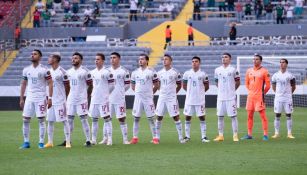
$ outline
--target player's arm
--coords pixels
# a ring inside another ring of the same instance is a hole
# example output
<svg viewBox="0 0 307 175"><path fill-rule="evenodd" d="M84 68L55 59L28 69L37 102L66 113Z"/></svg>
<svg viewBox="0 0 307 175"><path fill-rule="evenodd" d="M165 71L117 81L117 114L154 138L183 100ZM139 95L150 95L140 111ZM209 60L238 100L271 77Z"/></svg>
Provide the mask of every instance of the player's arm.
<svg viewBox="0 0 307 175"><path fill-rule="evenodd" d="M238 71L236 69L235 74L235 89L237 90L239 88L240 84L240 75Z"/></svg>
<svg viewBox="0 0 307 175"><path fill-rule="evenodd" d="M292 93L295 91L296 87L296 82L295 78L291 79L290 81L292 89Z"/></svg>
<svg viewBox="0 0 307 175"><path fill-rule="evenodd" d="M176 81L176 92L177 94L180 90L182 86L182 78L180 73L178 73Z"/></svg>
<svg viewBox="0 0 307 175"><path fill-rule="evenodd" d="M93 88L93 82L91 74L88 72L86 76L86 83L88 87L87 88L87 93L88 99L90 99Z"/></svg>
<svg viewBox="0 0 307 175"><path fill-rule="evenodd" d="M207 75L206 74L204 82L202 83L204 83L205 91L205 92L209 90L209 80Z"/></svg>
<svg viewBox="0 0 307 175"><path fill-rule="evenodd" d="M215 69L214 78L215 83L218 88L218 76L217 69Z"/></svg>
<svg viewBox="0 0 307 175"><path fill-rule="evenodd" d="M159 80L158 76L156 72L153 72L153 80L152 78L153 84L153 94L155 94L159 87Z"/></svg>
<svg viewBox="0 0 307 175"><path fill-rule="evenodd" d="M130 73L127 71L126 73L124 82L125 86L125 91L129 90L131 81L130 77Z"/></svg>
<svg viewBox="0 0 307 175"><path fill-rule="evenodd" d="M23 109L24 105L24 96L27 84L27 77L23 77L22 81L21 81L20 96L20 108Z"/></svg>
<svg viewBox="0 0 307 175"><path fill-rule="evenodd" d="M245 85L248 91L250 89L249 86L249 71L247 70L245 77Z"/></svg>
<svg viewBox="0 0 307 175"><path fill-rule="evenodd" d="M47 106L48 104L48 109L52 106L52 102L53 90L53 82L51 78L50 78L48 79L47 80L47 81L49 89L48 88L49 92L48 102Z"/></svg>
<svg viewBox="0 0 307 175"><path fill-rule="evenodd" d="M270 84L270 75L268 71L266 71L264 79L265 81L265 86L264 93L266 94L269 90L271 85Z"/></svg>
<svg viewBox="0 0 307 175"><path fill-rule="evenodd" d="M66 97L66 99L70 91L70 82L67 75L65 74L63 77L63 82L65 90Z"/></svg>
<svg viewBox="0 0 307 175"><path fill-rule="evenodd" d="M135 78L134 71L131 76L131 84L130 82L131 86L131 88L134 92L135 91L136 79Z"/></svg>
<svg viewBox="0 0 307 175"><path fill-rule="evenodd" d="M272 77L272 88L275 93L276 91L276 82L275 73Z"/></svg>
<svg viewBox="0 0 307 175"><path fill-rule="evenodd" d="M110 72L108 81L109 93L111 94L115 87L115 81L113 77L113 73L112 75Z"/></svg>
<svg viewBox="0 0 307 175"><path fill-rule="evenodd" d="M184 73L182 83L182 87L186 92L187 90L188 77L187 73Z"/></svg>

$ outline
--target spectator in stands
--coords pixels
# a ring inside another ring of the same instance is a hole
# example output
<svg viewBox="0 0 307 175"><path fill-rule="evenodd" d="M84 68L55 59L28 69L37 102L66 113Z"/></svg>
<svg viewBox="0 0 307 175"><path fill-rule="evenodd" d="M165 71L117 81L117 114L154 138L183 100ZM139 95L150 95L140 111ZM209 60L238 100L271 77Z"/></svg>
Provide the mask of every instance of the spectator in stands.
<svg viewBox="0 0 307 175"><path fill-rule="evenodd" d="M230 43L230 45L236 45L236 43L235 40L236 42L237 31L235 26L237 25L234 23L232 23L231 26L229 33Z"/></svg>
<svg viewBox="0 0 307 175"><path fill-rule="evenodd" d="M102 9L106 9L107 8L106 1L107 0L100 0L100 8Z"/></svg>
<svg viewBox="0 0 307 175"><path fill-rule="evenodd" d="M35 6L38 10L39 12L43 12L44 10L44 5L42 1L43 0L38 0L38 1Z"/></svg>
<svg viewBox="0 0 307 175"><path fill-rule="evenodd" d="M132 20L133 16L136 22L137 20L137 14L138 6L137 8L138 4L138 0L130 0L130 18L129 18L131 22Z"/></svg>
<svg viewBox="0 0 307 175"><path fill-rule="evenodd" d="M273 8L274 8L271 2L269 1L267 5L266 7L265 5L266 16L266 20L272 20L273 18Z"/></svg>
<svg viewBox="0 0 307 175"><path fill-rule="evenodd" d="M281 2L279 2L276 7L275 9L276 11L276 20L277 24L281 23L281 24L285 23L283 21L284 10L285 12L283 5L282 6Z"/></svg>
<svg viewBox="0 0 307 175"><path fill-rule="evenodd" d="M288 24L293 24L293 17L294 15L293 14L294 8L291 4L289 1L285 7L286 15L286 20Z"/></svg>
<svg viewBox="0 0 307 175"><path fill-rule="evenodd" d="M61 6L62 0L53 0L53 6L54 10L61 9Z"/></svg>
<svg viewBox="0 0 307 175"><path fill-rule="evenodd" d="M79 11L79 1L77 0L73 0L72 5L72 12L74 13L78 13Z"/></svg>
<svg viewBox="0 0 307 175"><path fill-rule="evenodd" d="M92 0L93 7L96 7L94 6L98 5L98 0Z"/></svg>
<svg viewBox="0 0 307 175"><path fill-rule="evenodd" d="M14 34L15 44L15 48L16 50L19 49L20 39L21 33L21 29L19 25L17 24L15 28Z"/></svg>
<svg viewBox="0 0 307 175"><path fill-rule="evenodd" d="M201 14L200 16L201 10L200 11L201 4L201 0L193 0L194 5L193 12L193 20L201 20Z"/></svg>
<svg viewBox="0 0 307 175"><path fill-rule="evenodd" d="M305 1L301 0L295 0L295 13L296 15L301 16L303 12L303 2Z"/></svg>
<svg viewBox="0 0 307 175"><path fill-rule="evenodd" d="M53 0L46 0L46 8L51 9L52 9L53 4Z"/></svg>
<svg viewBox="0 0 307 175"><path fill-rule="evenodd" d="M63 3L64 13L68 13L70 10L71 5L69 0L64 0Z"/></svg>
<svg viewBox="0 0 307 175"><path fill-rule="evenodd" d="M211 8L209 7L215 7L215 0L208 0L207 3L207 7Z"/></svg>
<svg viewBox="0 0 307 175"><path fill-rule="evenodd" d="M165 34L165 38L166 44L165 42L164 51L167 47L168 44L170 47L171 43L170 43L172 39L172 32L170 28L170 25L167 25L166 27Z"/></svg>
<svg viewBox="0 0 307 175"><path fill-rule="evenodd" d="M119 10L118 5L119 1L117 0L111 0L112 8L112 13L118 13Z"/></svg>
<svg viewBox="0 0 307 175"><path fill-rule="evenodd" d="M51 13L50 12L46 7L45 11L42 12L43 26L44 27L50 27L50 23Z"/></svg>
<svg viewBox="0 0 307 175"><path fill-rule="evenodd" d="M98 27L99 20L97 19L95 15L94 15L92 20L91 21L91 27Z"/></svg>
<svg viewBox="0 0 307 175"><path fill-rule="evenodd" d="M163 3L159 5L159 11L162 12L167 12L167 8L166 3Z"/></svg>
<svg viewBox="0 0 307 175"><path fill-rule="evenodd" d="M33 13L33 27L36 28L40 27L40 18L41 14L38 10L36 6L35 8L35 11Z"/></svg>
<svg viewBox="0 0 307 175"><path fill-rule="evenodd" d="M217 0L220 13L222 11L226 11L226 7L225 0ZM220 18L221 17L224 15L220 14Z"/></svg>
<svg viewBox="0 0 307 175"><path fill-rule="evenodd" d="M93 14L92 12L93 16L97 17L100 16L100 10L98 5L95 5L94 7Z"/></svg>
<svg viewBox="0 0 307 175"><path fill-rule="evenodd" d="M90 8L88 5L84 11L84 16L91 16L93 11L94 10L90 9Z"/></svg>
<svg viewBox="0 0 307 175"><path fill-rule="evenodd" d="M167 3L166 6L167 12L171 13L171 18L174 19L175 17L175 9L174 11L175 7L173 3Z"/></svg>
<svg viewBox="0 0 307 175"><path fill-rule="evenodd" d="M91 22L91 19L89 15L86 15L84 19L83 26L85 27L89 27Z"/></svg>
<svg viewBox="0 0 307 175"><path fill-rule="evenodd" d="M262 6L261 0L257 0L256 2L255 9L256 19L259 20L261 18L263 9L263 4Z"/></svg>
<svg viewBox="0 0 307 175"><path fill-rule="evenodd" d="M234 0L227 0L228 6L228 11L234 11Z"/></svg>
<svg viewBox="0 0 307 175"><path fill-rule="evenodd" d="M251 3L250 2L249 0L247 3L246 1L245 8L245 15L251 15L252 7Z"/></svg>
<svg viewBox="0 0 307 175"><path fill-rule="evenodd" d="M79 21L80 17L76 14L78 13L73 13L73 15L71 17L71 21Z"/></svg>
<svg viewBox="0 0 307 175"><path fill-rule="evenodd" d="M68 13L65 13L63 21L66 22L72 21L71 20L72 16L71 11L68 11Z"/></svg>
<svg viewBox="0 0 307 175"><path fill-rule="evenodd" d="M149 8L153 8L154 7L154 3L153 0L147 0L148 9Z"/></svg>
<svg viewBox="0 0 307 175"><path fill-rule="evenodd" d="M190 45L194 46L194 34L193 30L192 23L190 23L188 29L188 43L189 47Z"/></svg>
<svg viewBox="0 0 307 175"><path fill-rule="evenodd" d="M242 19L243 13L243 6L241 0L237 0L239 1L237 2L235 7L236 11L237 22L240 23Z"/></svg>

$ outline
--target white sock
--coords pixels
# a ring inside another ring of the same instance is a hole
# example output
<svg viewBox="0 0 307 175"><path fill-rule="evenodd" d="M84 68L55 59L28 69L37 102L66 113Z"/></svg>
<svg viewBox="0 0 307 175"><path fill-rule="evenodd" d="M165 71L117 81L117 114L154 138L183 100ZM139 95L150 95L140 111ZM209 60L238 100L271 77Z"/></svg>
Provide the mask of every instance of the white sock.
<svg viewBox="0 0 307 175"><path fill-rule="evenodd" d="M105 120L105 125L106 123L105 127L106 127L104 132L106 132L106 134L104 134L105 137L109 139L112 139L113 126L112 125L112 119L110 118L106 119Z"/></svg>
<svg viewBox="0 0 307 175"><path fill-rule="evenodd" d="M231 116L232 122L232 126L233 134L237 134L238 132L238 121L237 116L233 116L232 118Z"/></svg>
<svg viewBox="0 0 307 175"><path fill-rule="evenodd" d="M124 122L120 122L120 126L123 138L123 141L128 141L128 133L127 124Z"/></svg>
<svg viewBox="0 0 307 175"><path fill-rule="evenodd" d="M39 143L44 143L45 134L46 130L46 127L45 118L38 119L39 121Z"/></svg>
<svg viewBox="0 0 307 175"><path fill-rule="evenodd" d="M66 119L64 122L63 120L64 129L64 133L66 142L69 143L71 142L70 130L68 121Z"/></svg>
<svg viewBox="0 0 307 175"><path fill-rule="evenodd" d="M205 137L206 137L206 121L200 121L200 125L201 135L201 139Z"/></svg>
<svg viewBox="0 0 307 175"><path fill-rule="evenodd" d="M103 139L107 138L108 136L108 135L107 129L108 131L107 126L108 128L107 124L108 125L106 121L106 119L104 119L103 130Z"/></svg>
<svg viewBox="0 0 307 175"><path fill-rule="evenodd" d="M291 114L287 114L286 117L287 115L287 126L288 134L292 134L292 119Z"/></svg>
<svg viewBox="0 0 307 175"><path fill-rule="evenodd" d="M280 128L280 117L275 117L274 124L275 129L275 133L279 134Z"/></svg>
<svg viewBox="0 0 307 175"><path fill-rule="evenodd" d="M160 132L162 124L162 121L156 120L156 136L159 140L160 138Z"/></svg>
<svg viewBox="0 0 307 175"><path fill-rule="evenodd" d="M88 116L82 116L81 119L81 121L83 129L84 134L86 138L86 141L90 141L90 128L89 123L87 117Z"/></svg>
<svg viewBox="0 0 307 175"><path fill-rule="evenodd" d="M133 130L133 137L137 137L136 138L138 137L139 129L139 125L140 117L134 117Z"/></svg>
<svg viewBox="0 0 307 175"><path fill-rule="evenodd" d="M150 127L153 139L154 138L155 138L157 134L156 129L154 117L149 117L148 120Z"/></svg>
<svg viewBox="0 0 307 175"><path fill-rule="evenodd" d="M191 121L185 121L185 136L189 138L190 138L190 133Z"/></svg>
<svg viewBox="0 0 307 175"><path fill-rule="evenodd" d="M54 126L54 122L52 121L48 121L48 125L47 129L48 133L48 143L53 144L53 140Z"/></svg>
<svg viewBox="0 0 307 175"><path fill-rule="evenodd" d="M98 125L98 118L92 118L92 141L95 141L96 143L97 139Z"/></svg>
<svg viewBox="0 0 307 175"><path fill-rule="evenodd" d="M74 116L68 116L68 120L70 132L71 138L72 136L72 135L74 128Z"/></svg>
<svg viewBox="0 0 307 175"><path fill-rule="evenodd" d="M218 128L219 136L223 136L224 130L224 116L218 116Z"/></svg>
<svg viewBox="0 0 307 175"><path fill-rule="evenodd" d="M176 121L175 122L175 123L178 135L179 140L182 140L183 139L182 128L182 124L180 120Z"/></svg>
<svg viewBox="0 0 307 175"><path fill-rule="evenodd" d="M29 138L30 128L30 119L25 119L24 117L23 122L23 132L24 142L29 142Z"/></svg>

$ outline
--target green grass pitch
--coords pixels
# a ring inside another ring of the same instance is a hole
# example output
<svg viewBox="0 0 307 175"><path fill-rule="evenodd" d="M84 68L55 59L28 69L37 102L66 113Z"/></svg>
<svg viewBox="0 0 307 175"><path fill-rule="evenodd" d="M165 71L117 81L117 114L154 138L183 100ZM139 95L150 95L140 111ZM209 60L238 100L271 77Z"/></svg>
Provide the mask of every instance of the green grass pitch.
<svg viewBox="0 0 307 175"><path fill-rule="evenodd" d="M236 174L296 174L307 174L307 121L306 109L302 108L296 108L294 114L293 134L297 138L292 140L286 139L286 121L283 115L281 126L281 138L275 140L271 139L267 142L262 141L262 134L260 118L258 114L255 115L254 135L255 139L248 141L241 141L235 144L232 140L231 122L227 117L225 121L225 141L216 143L211 140L217 135L217 118L215 115L215 109L207 109L207 134L212 142L204 144L200 142L200 133L199 122L197 118L192 118L191 141L186 144L179 144L177 137L177 133L172 119L167 116L163 121L161 133L161 142L158 146L150 143L151 138L148 124L146 118L143 116L140 124L140 143L136 145L123 145L119 126L117 121L113 119L113 146L97 145L87 149L83 146L84 138L79 119L75 119L75 129L72 140L72 148L68 150L62 147L55 147L51 149L45 149L41 150L37 148L38 136L38 124L36 119L31 121L31 133L30 138L31 144L31 148L27 150L18 150L23 141L21 128L22 124L21 111L11 112L0 112L0 174L10 175L17 174L28 175L83 174L121 174L125 175L174 174L178 175L185 174L223 174L227 175ZM239 109L239 136L246 134L246 114L244 109ZM58 123L55 129L54 140L55 144L62 142L63 137L63 129L62 124ZM269 131L271 137L274 132L273 124L274 116L272 109L268 109L267 112L269 120ZM128 120L129 138L131 138L132 132L132 122L131 111L128 110ZM101 130L102 121L100 121L99 142L102 136ZM184 121L183 116L180 120Z"/></svg>

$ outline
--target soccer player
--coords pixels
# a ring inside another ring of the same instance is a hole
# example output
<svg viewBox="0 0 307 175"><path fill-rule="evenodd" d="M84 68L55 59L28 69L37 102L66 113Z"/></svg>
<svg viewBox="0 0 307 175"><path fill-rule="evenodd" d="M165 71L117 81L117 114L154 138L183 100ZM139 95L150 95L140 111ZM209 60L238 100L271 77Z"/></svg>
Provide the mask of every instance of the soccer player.
<svg viewBox="0 0 307 175"><path fill-rule="evenodd" d="M95 59L96 68L90 72L92 76L93 82L93 90L91 96L91 102L89 110L90 115L92 118L92 138L91 142L94 146L97 142L98 122L98 120L101 116L104 120L104 130L108 129L105 134L110 134L108 135L107 136L108 140L112 140L111 136L112 137L110 129L110 123L111 121L109 109L109 94L113 91L114 87L114 79L113 75L109 70L104 67L105 56L101 53L97 53Z"/></svg>
<svg viewBox="0 0 307 175"><path fill-rule="evenodd" d="M277 138L281 135L279 133L280 125L280 119L283 109L286 115L287 119L288 138L292 139L296 138L292 135L292 119L291 115L293 112L293 108L292 95L296 88L296 84L295 77L291 73L287 71L288 61L288 60L284 58L280 60L280 71L276 72L272 77L272 87L275 93L274 106L274 111L276 115L274 123L275 129L275 135L271 137L273 138Z"/></svg>
<svg viewBox="0 0 307 175"><path fill-rule="evenodd" d="M245 78L245 84L248 91L247 101L246 103L246 107L248 118L248 123L247 121L248 129L248 134L240 139L244 140L247 139L252 139L253 120L255 111L259 112L262 121L263 133L263 140L266 141L268 140L268 121L266 116L265 107L264 95L269 91L270 87L270 75L268 71L268 70L261 66L262 60L262 56L258 54L255 54L253 59L254 67L247 70Z"/></svg>
<svg viewBox="0 0 307 175"><path fill-rule="evenodd" d="M163 58L164 68L158 72L159 85L158 89L159 87L160 92L156 110L157 119L156 124L157 133L157 137L160 142L160 131L163 117L165 114L167 110L169 114L174 120L178 134L179 139L180 143L185 143L183 139L182 132L182 124L179 117L180 113L179 110L179 106L177 98L177 94L178 92L181 88L181 83L182 79L181 75L176 69L172 67L172 58L171 56L166 54Z"/></svg>
<svg viewBox="0 0 307 175"><path fill-rule="evenodd" d="M230 66L231 60L231 55L228 53L224 53L222 56L222 65L219 67L215 69L215 74L214 76L216 84L218 89L217 102L218 129L219 135L213 140L216 141L224 141L224 115L228 115L232 119L233 141L237 142L238 140L239 142L238 135L238 124L237 115L236 94L236 90L240 85L240 77L239 73L236 69L236 68L231 65Z"/></svg>
<svg viewBox="0 0 307 175"><path fill-rule="evenodd" d="M69 77L71 89L67 99L67 110L68 120L70 127L70 131L71 135L72 135L74 128L74 118L76 113L79 117L80 117L84 134L85 134L86 139L85 146L89 147L91 146L90 137L90 127L88 121L88 97L90 97L92 91L93 85L93 84L90 72L86 67L82 66L83 55L77 52L75 52L72 56L72 65L73 67L68 70L67 73Z"/></svg>
<svg viewBox="0 0 307 175"><path fill-rule="evenodd" d="M201 141L204 143L210 142L206 135L205 109L205 93L209 88L209 81L208 76L205 72L200 69L201 60L198 56L194 56L192 59L192 69L189 70L184 73L183 78L183 88L186 92L186 96L184 110L184 115L186 116L185 127L185 137L184 139L187 143L190 139L190 129L192 116L195 114L199 117L200 123L201 137Z"/></svg>
<svg viewBox="0 0 307 175"><path fill-rule="evenodd" d="M20 149L25 149L30 148L29 136L30 132L30 120L35 114L38 119L39 123L39 141L38 146L40 149L44 148L44 142L46 126L45 121L46 111L46 107L51 108L52 104L53 84L50 72L47 67L40 64L40 61L42 57L42 52L36 49L32 51L31 59L32 65L28 66L23 69L21 86L20 97L20 106L23 111L23 132L24 142ZM47 102L46 99L47 96L46 89L47 83L49 88L49 96ZM24 102L24 96L27 87L27 97Z"/></svg>
<svg viewBox="0 0 307 175"><path fill-rule="evenodd" d="M49 148L53 147L54 122L62 122L64 125L64 132L66 143L66 148L71 148L70 141L70 132L66 111L66 97L68 96L70 89L69 81L68 76L66 72L59 64L61 60L61 58L59 54L53 53L55 54L50 55L48 60L48 64L52 66L50 70L53 82L53 97L52 101L53 103L52 107L47 110L47 117L48 125L47 129L48 137L48 141L46 145L45 143L45 148Z"/></svg>
<svg viewBox="0 0 307 175"><path fill-rule="evenodd" d="M145 54L141 54L139 57L139 65L140 67L133 72L131 78L131 86L133 91L135 91L135 97L133 107L132 115L134 116L133 133L133 137L130 143L133 144L138 144L139 123L141 115L143 111L145 112L149 123L153 139L152 140L152 144L159 144L159 140L156 137L156 130L154 117L155 115L155 107L153 99L153 94L157 91L158 87L158 79L157 74L154 69L148 68L149 57Z"/></svg>
<svg viewBox="0 0 307 175"><path fill-rule="evenodd" d="M128 140L128 131L126 121L126 110L125 93L130 87L130 75L129 71L120 65L120 63L121 57L119 53L115 52L111 53L111 66L109 69L114 78L115 86L114 84L114 89L110 95L109 97L110 103L110 113L111 119L114 115L119 121L123 139L123 144L131 144ZM112 145L112 124L111 120L107 127L104 127L104 134L105 132L103 139L99 144L103 144Z"/></svg>

